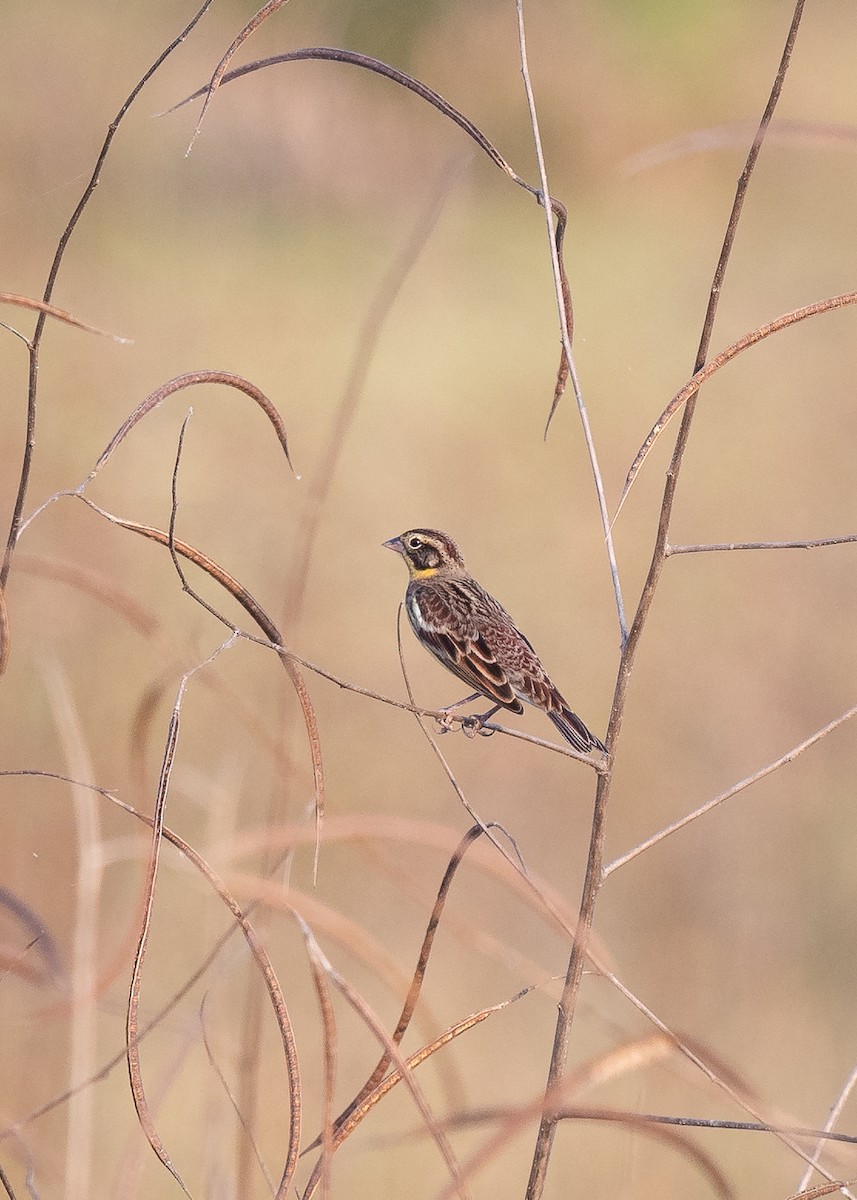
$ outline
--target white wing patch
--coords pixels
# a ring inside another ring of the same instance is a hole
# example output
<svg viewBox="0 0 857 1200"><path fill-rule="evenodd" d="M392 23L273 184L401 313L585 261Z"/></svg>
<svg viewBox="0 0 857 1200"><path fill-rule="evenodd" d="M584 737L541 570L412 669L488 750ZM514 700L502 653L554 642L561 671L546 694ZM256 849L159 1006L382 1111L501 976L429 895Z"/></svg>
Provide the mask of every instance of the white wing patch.
<svg viewBox="0 0 857 1200"><path fill-rule="evenodd" d="M414 627L420 629L427 628L415 594L412 594L407 597L406 603L409 619Z"/></svg>

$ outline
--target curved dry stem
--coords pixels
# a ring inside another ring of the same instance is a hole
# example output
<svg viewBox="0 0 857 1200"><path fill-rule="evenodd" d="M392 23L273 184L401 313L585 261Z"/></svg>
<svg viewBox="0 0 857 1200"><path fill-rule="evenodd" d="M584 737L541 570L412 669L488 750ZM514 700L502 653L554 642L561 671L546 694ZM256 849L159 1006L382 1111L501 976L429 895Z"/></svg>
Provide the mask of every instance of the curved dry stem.
<svg viewBox="0 0 857 1200"><path fill-rule="evenodd" d="M357 990L333 967L321 950L308 926L295 914L305 931L305 936L314 943L314 953L320 967L334 986L390 1054L418 1109L425 1125L437 1147L455 1184L454 1191L464 1200L469 1200L470 1194L460 1177L460 1169L456 1158L415 1077L409 1060L404 1059L398 1048L386 1032L381 1021ZM325 1155L315 1169L304 1195L304 1200L308 1200L316 1192Z"/></svg>
<svg viewBox="0 0 857 1200"><path fill-rule="evenodd" d="M126 1053L132 1096L140 1125L147 1140L158 1158L189 1198L190 1193L177 1169L172 1162L152 1120L143 1082L139 1053L139 1003L143 969L147 951L162 839L163 817L179 728L179 707L182 688L171 718L154 812L153 833L144 891L145 907L132 968L129 998L126 1013Z"/></svg>
<svg viewBox="0 0 857 1200"><path fill-rule="evenodd" d="M478 127L430 87L418 80L380 60L349 50L331 47L305 47L297 50L268 57L248 63L224 75L219 82L224 85L257 71L271 66L300 61L330 61L353 65L380 75L415 93L460 127L491 159L506 175L536 198L540 199L539 192L519 176ZM206 93L208 88L203 86L179 102L166 112L175 111Z"/></svg>
<svg viewBox="0 0 857 1200"><path fill-rule="evenodd" d="M286 429L278 410L263 392L252 382L242 377L228 372L208 370L187 373L169 380L156 389L140 402L115 434L97 461L89 477L93 478L102 468L116 449L142 418L155 409L169 397L182 389L203 384L223 385L240 391L255 401L263 411L273 427L290 467L294 470L289 453Z"/></svg>
<svg viewBox="0 0 857 1200"><path fill-rule="evenodd" d="M172 545L175 552L199 567L235 598L262 630L272 647L276 650L298 698L305 724L311 756L316 808L319 823L324 815L325 801L324 772L318 723L307 686L299 666L300 661L283 647L281 637L274 623L248 590L211 559L187 543L174 539ZM168 548L171 544L169 534L155 528L119 518L105 511L81 494L80 499L91 509L118 526L146 537ZM241 633L224 618L220 618L237 634Z"/></svg>
<svg viewBox="0 0 857 1200"><path fill-rule="evenodd" d="M277 1200L285 1200L297 1163L300 1135L301 1094L298 1055L287 1007L272 964L247 915L209 864L193 847L164 824L158 825L155 817L150 817L120 799L107 789L53 772L26 770L0 770L0 777L49 779L92 791L150 828L179 850L206 880L235 918L235 925L225 932L199 968L185 982L164 1008L141 1029L135 1029L134 1038L137 1048L147 1034L162 1022L200 979L236 928L240 928L267 988L282 1040L288 1077L290 1104L290 1126L285 1170L277 1192ZM97 1074L77 1084L9 1127L0 1129L0 1140L63 1104L79 1090L103 1079L126 1057L124 1050L111 1059ZM168 741L165 757L165 766L172 752ZM172 724L170 733L174 748L174 728Z"/></svg>
<svg viewBox="0 0 857 1200"><path fill-rule="evenodd" d="M533 988L525 988L508 999L471 1015L448 1029L436 1039L424 1046L409 1058L398 1063L393 1069L361 1103L334 1133L334 1150L338 1148L380 1101L412 1071L458 1037L480 1024L490 1016L503 1010L530 993ZM303 1200L310 1200L317 1186L317 1167L304 1194ZM457 1185L453 1185L451 1195L455 1192ZM442 1128L443 1123L439 1123L438 1128Z"/></svg>
<svg viewBox="0 0 857 1200"><path fill-rule="evenodd" d="M321 1145L322 1152L314 1170L318 1176L323 1200L329 1200L331 1185L331 1160L333 1152L334 1121L333 1114L333 1099L335 1079L337 1034L335 1018L325 966L316 940L305 920L299 914L294 913L305 941L322 1022L323 1043L324 1080L322 1114L322 1133L313 1145Z"/></svg>
<svg viewBox="0 0 857 1200"><path fill-rule="evenodd" d="M629 468L620 501L613 519L615 521L644 462L658 437L675 414L695 396L699 389L707 380L735 358L753 345L806 319L857 303L857 291L833 296L791 311L752 331L725 349L702 368L676 393L652 427Z"/></svg>
<svg viewBox="0 0 857 1200"><path fill-rule="evenodd" d="M226 74L219 69L215 72L218 87L269 66L298 61L330 61L353 65L380 75L413 92L461 128L516 185L521 187L545 207L550 235L553 271L556 282L563 345L548 426L564 389L571 365L570 346L573 325L571 295L564 263L563 247L567 218L566 208L561 202L549 196L536 124L534 130L542 178L542 188L537 188L526 182L511 166L478 127L462 113L426 84L378 59L346 49L330 47L306 47L254 61ZM173 112L202 95L206 95L201 122L212 93L212 83L183 99L167 111ZM534 106L529 109L535 122ZM527 96L532 99L530 88ZM261 13L269 15L264 8Z"/></svg>
<svg viewBox="0 0 857 1200"><path fill-rule="evenodd" d="M285 4L288 0L269 0L266 4L257 12L238 34L219 62L208 85L204 90L205 97L186 155L190 154L199 134L209 107L232 59L243 44L261 25L265 20Z"/></svg>
<svg viewBox="0 0 857 1200"><path fill-rule="evenodd" d="M410 1024L420 996L434 940L453 879L469 847L485 832L480 825L476 825L464 836L449 861L436 898L420 950L412 979L395 1029L391 1037L392 1044L399 1046ZM346 1124L350 1116L377 1087L384 1077L392 1062L392 1056L386 1048L377 1065L364 1085L333 1123L334 1132ZM305 1149L304 1153L322 1143L321 1135Z"/></svg>

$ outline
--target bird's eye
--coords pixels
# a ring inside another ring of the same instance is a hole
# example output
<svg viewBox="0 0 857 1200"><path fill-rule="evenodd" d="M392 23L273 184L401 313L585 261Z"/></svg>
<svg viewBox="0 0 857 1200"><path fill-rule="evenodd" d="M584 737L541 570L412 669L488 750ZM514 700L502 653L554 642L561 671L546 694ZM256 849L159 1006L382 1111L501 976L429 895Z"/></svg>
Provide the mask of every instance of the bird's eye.
<svg viewBox="0 0 857 1200"><path fill-rule="evenodd" d="M421 539L416 536L411 536L408 541L409 548L415 550L421 547L423 543Z"/></svg>

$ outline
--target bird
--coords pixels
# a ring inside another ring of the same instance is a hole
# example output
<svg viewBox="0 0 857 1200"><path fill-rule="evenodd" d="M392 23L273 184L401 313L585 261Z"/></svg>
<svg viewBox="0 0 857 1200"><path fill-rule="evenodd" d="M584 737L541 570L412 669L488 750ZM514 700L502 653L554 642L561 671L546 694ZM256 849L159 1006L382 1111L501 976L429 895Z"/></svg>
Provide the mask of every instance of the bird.
<svg viewBox="0 0 857 1200"><path fill-rule="evenodd" d="M494 707L479 718L482 723L501 707L520 715L524 701L545 713L566 741L584 755L596 750L606 754L606 747L573 711L549 677L529 640L516 626L509 613L469 574L458 546L450 536L438 530L414 528L382 544L402 556L410 573L404 604L412 628L419 642L444 666L476 692L468 700L481 695L494 702Z"/></svg>

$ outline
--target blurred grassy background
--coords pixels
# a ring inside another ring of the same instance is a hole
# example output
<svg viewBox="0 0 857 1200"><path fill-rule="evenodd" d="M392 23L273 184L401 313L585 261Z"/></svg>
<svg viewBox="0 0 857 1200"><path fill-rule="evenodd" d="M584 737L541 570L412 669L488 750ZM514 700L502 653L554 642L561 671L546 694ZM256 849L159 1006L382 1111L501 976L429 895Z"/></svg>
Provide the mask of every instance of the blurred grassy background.
<svg viewBox="0 0 857 1200"><path fill-rule="evenodd" d="M542 211L434 111L394 85L344 65L298 63L259 73L221 90L191 156L185 158L198 107L156 117L208 78L253 6L219 1L131 109L66 257L53 302L134 342L127 346L52 324L43 339L37 445L27 510L83 479L118 426L143 396L172 376L199 369L233 370L265 389L285 417L299 482L250 400L211 387L175 396L134 431L90 491L111 512L166 528L178 428L190 403L177 533L219 561L279 620L295 587L295 558L365 319L379 287L439 188L450 187L443 209L385 324L319 520L301 617L286 633L295 651L360 685L404 698L394 628L405 573L379 543L415 523L451 531L475 573L512 611L585 721L604 733L618 658L617 622L588 463L569 396L543 441L559 348ZM530 1L526 13L530 61L552 189L570 208L567 261L575 304L575 351L612 509L645 432L689 374L734 187L773 78L791 15L788 4ZM617 872L603 890L595 926L622 979L669 1025L708 1046L779 1112L818 1126L855 1061L854 733L847 725L796 762ZM785 751L854 703L856 554L848 545L824 550L684 556L668 562L636 665L616 766L607 855L616 855ZM221 643L224 631L181 591L168 555L67 499L46 510L22 538L7 589L13 651L0 695L0 766L84 774L149 812L179 677ZM848 309L807 322L741 356L704 391L678 494L673 542L794 539L855 532L854 314ZM0 149L1 290L40 297L57 240L84 187L108 124L137 79L190 15L190 6L6 1ZM826 1L809 5L775 123L750 191L720 306L713 350L784 311L854 287L857 97L853 81L857 10ZM300 713L276 658L243 643L190 683L167 819L226 875L262 861L230 854L232 837L304 820L313 791ZM523 176L536 180L511 4L295 3L260 29L241 61L306 45L342 45L384 58L434 87L479 126ZM206 1026L228 1079L259 1070L258 1141L274 1172L283 1158L285 1097L281 1055L267 1014L261 1060L241 1067L249 964L236 949L141 1051L162 1137L195 1196L267 1195L259 1172L235 1185L241 1130L202 1049L197 1005L207 990ZM383 815L439 822L451 846L470 823L411 717L310 677L326 759L329 819ZM594 785L589 771L515 740L447 738L441 745L474 808L513 831L531 870L578 904ZM464 865L425 992L435 1031L566 966L566 942L502 883ZM3 1144L0 1160L21 1191L29 1153L41 1196L163 1196L172 1187L142 1141L122 1066L86 1094L94 1106L90 1144L64 1106ZM334 842L323 848L316 898L359 924L409 971L447 855L415 833L409 841ZM82 839L70 790L53 782L1 780L0 880L42 917L71 969ZM548 985L461 1039L422 1078L439 1112L532 1099L544 1085L557 997ZM4 1123L16 1120L69 1086L73 1024L59 988L26 980L17 965L3 978L0 1053ZM547 1195L704 1196L709 1187L682 1157L635 1132L582 1124L560 1131ZM99 904L97 971L120 955L120 969L97 997L95 1067L119 1049L146 837L102 801L96 808L108 865ZM171 850L165 853L141 1003L144 1021L170 997L227 922L220 906ZM406 1095L393 1095L337 1157L333 1194L435 1196L445 1178L432 1145L388 1139L417 1124ZM688 1066L669 1060L622 1078L585 1099L647 1110L741 1118L742 1113ZM321 1106L320 1030L301 941L282 912L265 929L297 1025L311 1139ZM632 613L651 552L671 433L655 450L614 530L626 600ZM739 1193L789 1194L802 1175L799 1161L769 1137L700 1135ZM19 340L0 338L0 514L12 514L25 430L27 358ZM575 1064L650 1028L602 981L586 980L572 1047ZM369 1073L378 1048L341 1004L337 1106ZM325 948L393 1028L402 994L379 983L374 963L322 936ZM533 1142L530 1130L478 1177L474 1195L522 1196ZM434 707L459 692L407 635L405 653L418 701ZM154 625L144 634L103 599L108 583L134 600ZM44 561L84 568L101 594L44 577ZM20 954L29 937L10 916L0 926L6 955ZM311 886L311 852L302 849L291 872L296 887ZM154 687L154 706L142 740L138 706ZM473 1130L454 1136L463 1159L481 1140ZM530 713L519 725L547 738L545 719ZM26 333L31 317L7 308L3 319Z"/></svg>

